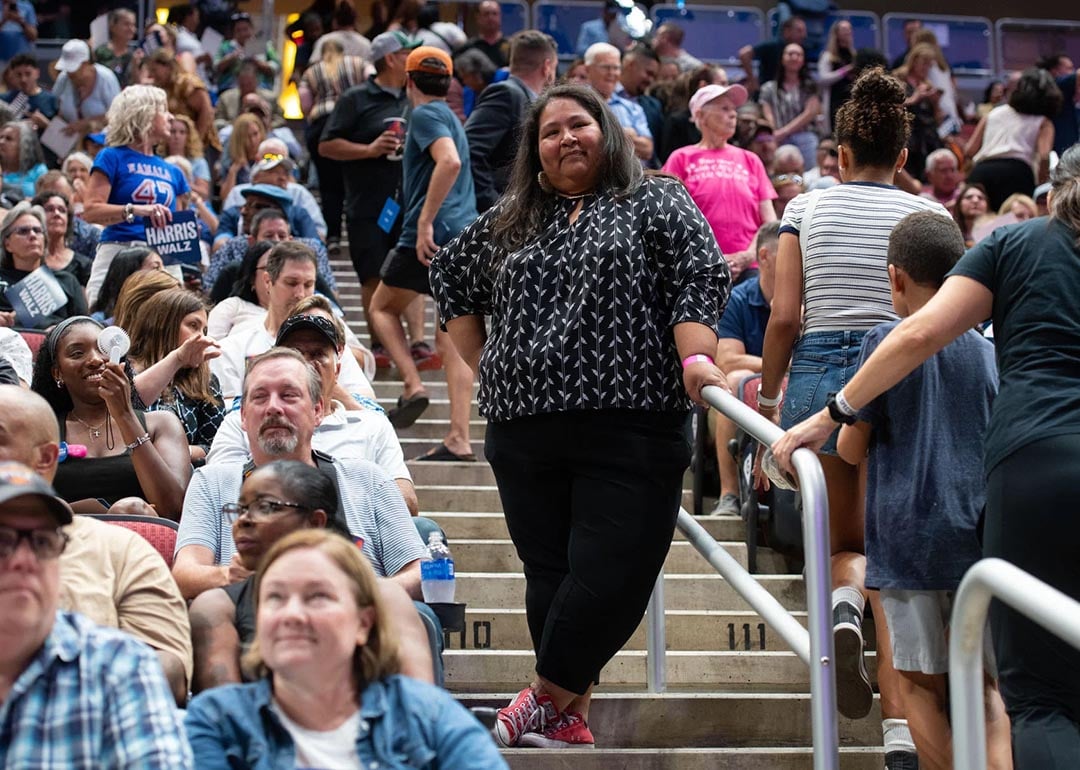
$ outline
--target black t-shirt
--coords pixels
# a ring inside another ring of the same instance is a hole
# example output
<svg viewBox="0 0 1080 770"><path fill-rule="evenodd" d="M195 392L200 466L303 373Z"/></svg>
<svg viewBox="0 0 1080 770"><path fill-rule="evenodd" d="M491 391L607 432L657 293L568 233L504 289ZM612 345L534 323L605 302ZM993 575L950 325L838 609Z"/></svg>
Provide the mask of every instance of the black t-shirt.
<svg viewBox="0 0 1080 770"><path fill-rule="evenodd" d="M985 441L985 465L988 473L1010 454L1035 441L1064 434L1080 434L1080 252L1076 245L1077 233L1056 219L1040 218L998 229L967 252L948 275L968 277L981 283L993 293L993 329L1000 383Z"/></svg>
<svg viewBox="0 0 1080 770"><path fill-rule="evenodd" d="M256 623L254 601L254 587L255 577L254 573L242 581L230 584L224 587L226 593L235 605L234 623L242 649L246 651L255 637Z"/></svg>
<svg viewBox="0 0 1080 770"><path fill-rule="evenodd" d="M408 117L408 101L403 89L397 94L378 85L372 76L366 83L350 89L340 97L324 128L322 141L340 138L356 143L371 144L386 128L385 119L393 117ZM346 161L342 162L346 195L345 206L350 217L377 219L387 199L398 192L402 171L402 162L390 160L383 156L378 158Z"/></svg>
<svg viewBox="0 0 1080 770"><path fill-rule="evenodd" d="M38 318L34 328L47 329L65 319L72 316L87 314L87 308L85 294L76 277L73 273L62 270L53 273L60 286L67 298L67 302L52 313ZM0 311L12 311L12 305L3 292L9 287L14 285L27 276L30 272L12 269L0 269Z"/></svg>

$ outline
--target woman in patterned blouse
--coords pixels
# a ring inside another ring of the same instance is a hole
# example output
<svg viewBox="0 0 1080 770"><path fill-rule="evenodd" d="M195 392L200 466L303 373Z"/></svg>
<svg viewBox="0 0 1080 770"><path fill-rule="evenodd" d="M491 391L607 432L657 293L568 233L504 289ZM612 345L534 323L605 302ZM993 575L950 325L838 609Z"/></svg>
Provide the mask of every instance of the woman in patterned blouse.
<svg viewBox="0 0 1080 770"><path fill-rule="evenodd" d="M205 304L199 296L184 289L176 288L157 292L143 303L128 331L133 342L128 357L137 374L134 379L136 402L144 401L146 411L168 410L177 415L184 427L192 462L198 462L204 459L225 414L220 387L207 362L221 353L216 342L205 334L207 315Z"/></svg>
<svg viewBox="0 0 1080 770"><path fill-rule="evenodd" d="M587 722L592 684L639 624L672 538L689 451L681 430L691 403L706 385L727 386L709 356L716 347L715 327L729 294L730 274L708 224L680 182L667 177L644 176L630 143L612 114L591 89L567 84L549 89L530 108L507 194L432 260L431 281L441 316L462 355L480 375L480 408L489 420L485 451L496 477L511 537L524 564L528 624L537 657L536 678L498 716L497 735L503 745L566 747L594 744ZM485 332L484 315L491 315L490 336Z"/></svg>

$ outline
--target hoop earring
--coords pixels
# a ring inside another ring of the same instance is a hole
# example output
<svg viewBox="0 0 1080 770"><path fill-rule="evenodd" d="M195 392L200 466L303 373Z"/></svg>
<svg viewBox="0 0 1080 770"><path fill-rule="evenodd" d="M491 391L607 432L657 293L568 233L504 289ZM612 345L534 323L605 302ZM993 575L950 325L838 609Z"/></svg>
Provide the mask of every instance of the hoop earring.
<svg viewBox="0 0 1080 770"><path fill-rule="evenodd" d="M62 390L64 387L64 382L62 379L58 378L55 381L57 388Z"/></svg>
<svg viewBox="0 0 1080 770"><path fill-rule="evenodd" d="M542 191L548 194L553 194L555 190L542 170L537 175L537 183Z"/></svg>

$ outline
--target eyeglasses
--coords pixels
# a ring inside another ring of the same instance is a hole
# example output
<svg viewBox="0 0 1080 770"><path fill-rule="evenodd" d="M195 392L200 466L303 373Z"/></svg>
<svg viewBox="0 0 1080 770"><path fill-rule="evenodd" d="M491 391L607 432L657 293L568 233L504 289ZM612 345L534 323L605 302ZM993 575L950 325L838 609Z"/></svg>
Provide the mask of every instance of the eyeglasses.
<svg viewBox="0 0 1080 770"><path fill-rule="evenodd" d="M26 237L32 234L39 236L43 235L44 231L40 226L21 226L11 229L11 233L22 237Z"/></svg>
<svg viewBox="0 0 1080 770"><path fill-rule="evenodd" d="M57 558L65 549L70 537L59 529L19 529L7 527L0 527L0 562L11 557L22 541L26 540L35 556L38 560L51 560Z"/></svg>
<svg viewBox="0 0 1080 770"><path fill-rule="evenodd" d="M798 185L803 185L803 177L795 174L781 174L771 177L774 185L786 184L790 183Z"/></svg>
<svg viewBox="0 0 1080 770"><path fill-rule="evenodd" d="M309 510L308 507L295 503L263 498L250 505L245 505L238 503L230 503L222 505L222 512L228 521L233 522L246 515L254 521L264 521L284 513L291 513Z"/></svg>
<svg viewBox="0 0 1080 770"><path fill-rule="evenodd" d="M66 206L60 205L48 205L44 207L44 212L51 214L56 213L60 213L67 214L68 210Z"/></svg>
<svg viewBox="0 0 1080 770"><path fill-rule="evenodd" d="M255 272L263 271L267 270L267 265L257 265L255 268Z"/></svg>

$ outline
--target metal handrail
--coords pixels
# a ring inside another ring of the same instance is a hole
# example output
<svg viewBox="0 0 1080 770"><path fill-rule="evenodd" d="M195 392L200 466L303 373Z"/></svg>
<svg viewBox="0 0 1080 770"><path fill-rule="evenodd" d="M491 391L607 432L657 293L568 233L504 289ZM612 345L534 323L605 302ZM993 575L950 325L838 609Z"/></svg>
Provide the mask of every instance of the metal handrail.
<svg viewBox="0 0 1080 770"><path fill-rule="evenodd" d="M694 547L762 618L767 622L810 669L813 760L814 770L835 770L839 767L838 739L831 602L831 561L827 495L823 471L815 453L799 448L792 457L802 499L808 626L808 631L684 509L680 510L677 525ZM778 427L722 389L709 385L702 392L704 400L758 441L770 445L783 434ZM662 572L649 604L647 633L649 683L651 691L662 691L665 650L663 643L663 613ZM654 688L654 682L660 682L659 689Z"/></svg>
<svg viewBox="0 0 1080 770"><path fill-rule="evenodd" d="M1006 561L996 558L985 558L971 567L962 580L955 596L950 624L949 659L949 676L954 763L955 770L985 770L987 762L982 649L987 613L991 599L996 598L1080 650L1080 603L1065 594Z"/></svg>

